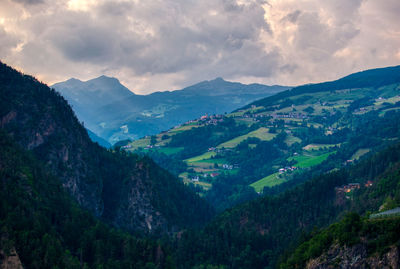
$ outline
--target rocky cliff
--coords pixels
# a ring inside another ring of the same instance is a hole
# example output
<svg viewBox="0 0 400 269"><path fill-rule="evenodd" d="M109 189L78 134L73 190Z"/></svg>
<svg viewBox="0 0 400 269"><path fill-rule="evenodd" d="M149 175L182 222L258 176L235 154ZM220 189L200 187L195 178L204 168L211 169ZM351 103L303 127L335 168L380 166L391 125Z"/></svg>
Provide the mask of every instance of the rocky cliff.
<svg viewBox="0 0 400 269"><path fill-rule="evenodd" d="M333 245L323 254L319 257L311 260L307 263L306 269L319 269L342 268L352 269L365 268L377 269L390 268L395 269L400 268L399 250L399 246L390 246L384 253L376 253L370 256L368 254L367 245L365 242L352 246L341 246L337 244Z"/></svg>
<svg viewBox="0 0 400 269"><path fill-rule="evenodd" d="M9 253L6 253L2 250L0 250L0 269L23 269L23 267L20 259L19 256L16 251L15 248L12 248L10 252L9 250Z"/></svg>

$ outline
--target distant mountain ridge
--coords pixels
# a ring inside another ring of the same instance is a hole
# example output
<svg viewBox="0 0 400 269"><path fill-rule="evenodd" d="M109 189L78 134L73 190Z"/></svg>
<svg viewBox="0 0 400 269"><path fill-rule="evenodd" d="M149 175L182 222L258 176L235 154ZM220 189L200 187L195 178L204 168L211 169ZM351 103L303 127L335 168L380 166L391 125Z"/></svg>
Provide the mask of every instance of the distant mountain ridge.
<svg viewBox="0 0 400 269"><path fill-rule="evenodd" d="M220 114L231 111L259 99L290 88L283 86L269 86L258 84L247 85L235 82L229 82L219 78L209 81L204 81L180 90L173 91L157 92L147 95L136 95L120 83L117 79L102 76L85 82L75 79L70 79L64 82L57 83L52 86L64 96L72 106L80 121L83 121L85 126L99 136L112 144L124 139L136 139L151 134L155 134L174 126L199 117L205 114Z"/></svg>
<svg viewBox="0 0 400 269"><path fill-rule="evenodd" d="M377 88L381 86L388 85L400 82L400 65L396 66L372 69L367 70L351 74L342 78L332 81L320 83L301 85L280 93L273 96L258 100L244 107L244 108L248 108L252 105L259 106L267 106L274 105L275 102L291 96L303 94L319 92L340 90L354 88L362 88L373 87Z"/></svg>

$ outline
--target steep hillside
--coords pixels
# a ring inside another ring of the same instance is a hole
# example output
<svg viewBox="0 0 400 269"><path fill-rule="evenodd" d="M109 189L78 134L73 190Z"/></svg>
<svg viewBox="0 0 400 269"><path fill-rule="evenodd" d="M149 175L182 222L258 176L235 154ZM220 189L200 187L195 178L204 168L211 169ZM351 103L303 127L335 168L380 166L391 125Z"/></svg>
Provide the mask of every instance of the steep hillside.
<svg viewBox="0 0 400 269"><path fill-rule="evenodd" d="M226 115L213 115L190 121L160 134L132 142L124 148L137 153L150 155L159 164L179 176L188 184L193 186L197 192L203 195L219 209L225 209L241 202L253 199L262 194L276 194L294 186L313 176L346 166L359 160L399 139L400 131L400 66L357 73L333 82L302 86L253 103L251 106Z"/></svg>
<svg viewBox="0 0 400 269"><path fill-rule="evenodd" d="M313 236L310 240L305 242L300 245L285 263L281 264L280 268L305 268L310 269L323 268L371 268L375 269L384 268L399 268L400 264L399 247L400 237L398 232L400 228L400 217L376 219L361 218L356 214L349 214L344 219Z"/></svg>
<svg viewBox="0 0 400 269"><path fill-rule="evenodd" d="M35 79L17 72L4 64L0 65L0 124L2 130L9 135L20 145L25 149L31 151L37 159L43 163L48 171L58 177L63 186L80 205L95 215L116 226L130 231L163 232L176 230L182 227L202 224L210 215L211 211L207 204L175 178L148 159L124 153L113 153L99 146L91 141L84 127L79 123L72 110L60 95Z"/></svg>
<svg viewBox="0 0 400 269"><path fill-rule="evenodd" d="M85 126L95 133L113 144L120 140L127 139L135 139L151 134L155 134L181 123L201 116L205 114L215 114L229 112L257 99L288 89L288 87L276 86L268 86L257 84L247 85L225 81L220 78L210 81L205 81L181 90L154 93L147 95L135 95L114 79L103 76L84 82L74 79L59 83L52 86L64 96L72 105L79 119L84 122Z"/></svg>
<svg viewBox="0 0 400 269"><path fill-rule="evenodd" d="M400 154L397 146L384 152L389 163L378 156L365 164L373 169L380 169L386 166L386 171L378 177L369 177L375 181L367 181L366 188L359 188L345 194L341 193L341 189L336 189L337 202L345 196L350 204L349 209L360 214L365 214L363 218L354 213L347 216L340 221L323 230L313 233L311 238L307 238L294 250L286 257L286 261L282 264L281 268L304 268L307 264L307 268L328 268L335 265L344 268L396 268L400 267L399 251L400 237L398 232L400 227L399 209L400 203L400 164L398 160ZM366 168L361 166L354 172L360 176L366 173L362 170ZM380 212L374 214L371 212Z"/></svg>
<svg viewBox="0 0 400 269"><path fill-rule="evenodd" d="M0 268L77 268L173 268L167 248L154 241L136 237L109 227L78 206L65 191L61 185L59 179L50 174L40 161L29 151L16 144L11 137L0 130L0 229L1 233L0 244Z"/></svg>
<svg viewBox="0 0 400 269"><path fill-rule="evenodd" d="M96 134L89 130L87 130L88 132L88 134L92 141L97 143L102 146L106 148L111 148L112 145L105 140L97 136Z"/></svg>
<svg viewBox="0 0 400 269"><path fill-rule="evenodd" d="M202 231L190 231L182 234L176 243L178 264L183 268L199 267L211 265L232 268L275 268L280 256L303 237L317 227L324 227L336 221L349 210L355 211L359 214L376 211L382 206L382 209L400 206L399 196L400 144L397 144L365 160L354 166L347 167L337 171L318 176L297 187L276 196L266 196L226 211L218 217ZM373 246L378 248L396 243L399 235L392 235L393 228L398 227L398 220L396 226L383 223L380 229L387 229L388 233L381 238L387 240L380 245L379 241ZM374 225L369 230L363 231L371 240L375 240ZM297 254L301 255L310 254L302 248ZM320 251L318 244L309 251ZM288 268L304 268L301 264ZM348 234L358 230L349 230ZM345 232L343 238L348 239Z"/></svg>

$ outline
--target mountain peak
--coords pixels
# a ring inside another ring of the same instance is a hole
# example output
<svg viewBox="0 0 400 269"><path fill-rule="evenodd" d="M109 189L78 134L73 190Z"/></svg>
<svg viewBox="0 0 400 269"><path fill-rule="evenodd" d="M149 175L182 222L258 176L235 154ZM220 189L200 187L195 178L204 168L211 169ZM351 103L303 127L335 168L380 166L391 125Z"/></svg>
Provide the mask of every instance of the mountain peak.
<svg viewBox="0 0 400 269"><path fill-rule="evenodd" d="M72 83L81 82L82 82L82 81L76 78L71 78L66 81L67 82Z"/></svg>
<svg viewBox="0 0 400 269"><path fill-rule="evenodd" d="M99 82L103 84L105 83L117 85L122 85L118 79L114 77L110 77L105 75L102 75L98 77L87 81L85 81L90 83L95 82Z"/></svg>
<svg viewBox="0 0 400 269"><path fill-rule="evenodd" d="M212 82L225 82L225 81L222 77L219 77L215 78L216 79L209 81Z"/></svg>

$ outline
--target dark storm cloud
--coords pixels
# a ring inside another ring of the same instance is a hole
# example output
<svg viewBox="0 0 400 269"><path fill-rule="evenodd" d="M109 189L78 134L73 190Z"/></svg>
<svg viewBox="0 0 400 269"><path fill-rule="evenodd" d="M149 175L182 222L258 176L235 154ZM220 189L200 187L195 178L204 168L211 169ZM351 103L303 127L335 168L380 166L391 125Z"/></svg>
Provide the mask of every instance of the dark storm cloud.
<svg viewBox="0 0 400 269"><path fill-rule="evenodd" d="M340 75L367 68L378 62L382 65L393 63L400 57L398 29L400 25L399 16L400 4L398 0L373 1L361 0L270 0L266 1L248 0L154 0L150 1L130 0L4 0L0 2L0 56L36 74L41 74L52 83L72 76L87 79L104 74L119 77L132 89L159 90L177 88L202 80L221 76L227 79L269 83L294 84L334 78Z"/></svg>
<svg viewBox="0 0 400 269"><path fill-rule="evenodd" d="M11 0L14 2L26 5L33 5L37 4L44 3L44 0Z"/></svg>
<svg viewBox="0 0 400 269"><path fill-rule="evenodd" d="M47 40L68 59L73 61L97 64L106 64L112 68L125 67L132 69L136 75L147 74L185 72L189 69L206 69L216 67L212 72L221 75L227 75L244 74L254 76L263 76L271 74L271 70L267 70L277 63L277 51L266 52L264 46L259 40L260 31L271 32L269 26L264 19L264 9L258 5L253 4L242 6L233 1L201 1L188 4L187 1L161 1L154 4L147 4L126 2L114 3L107 2L92 9L90 16L79 12L67 11L57 19L57 26L49 27L43 36ZM38 22L38 35L42 24ZM239 66L235 72L233 66Z"/></svg>

